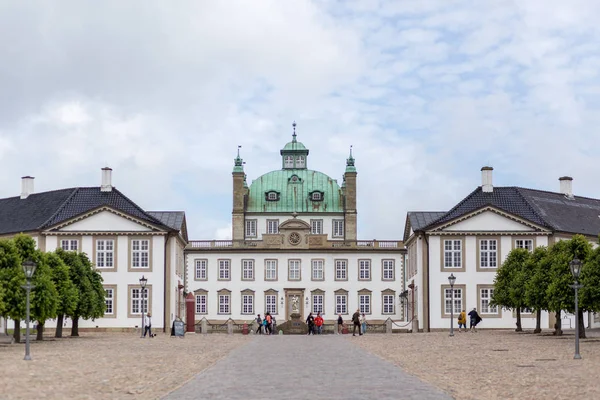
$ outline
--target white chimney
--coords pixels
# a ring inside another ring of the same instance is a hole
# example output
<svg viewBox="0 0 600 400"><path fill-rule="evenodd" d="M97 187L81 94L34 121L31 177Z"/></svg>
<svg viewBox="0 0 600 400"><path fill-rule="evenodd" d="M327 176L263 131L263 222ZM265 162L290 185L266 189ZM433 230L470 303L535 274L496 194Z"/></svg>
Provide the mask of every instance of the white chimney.
<svg viewBox="0 0 600 400"><path fill-rule="evenodd" d="M574 198L572 188L572 184L573 178L568 176L564 176L559 178L560 186L560 193L564 194L567 198Z"/></svg>
<svg viewBox="0 0 600 400"><path fill-rule="evenodd" d="M102 178L101 191L104 192L108 192L112 191L112 169L108 167L104 167L106 168L102 168Z"/></svg>
<svg viewBox="0 0 600 400"><path fill-rule="evenodd" d="M21 178L22 182L21 199L26 199L30 194L34 193L34 177L29 176L25 176Z"/></svg>
<svg viewBox="0 0 600 400"><path fill-rule="evenodd" d="M488 193L494 192L493 191L492 176L493 168L491 167L486 166L481 168L482 176L482 191Z"/></svg>

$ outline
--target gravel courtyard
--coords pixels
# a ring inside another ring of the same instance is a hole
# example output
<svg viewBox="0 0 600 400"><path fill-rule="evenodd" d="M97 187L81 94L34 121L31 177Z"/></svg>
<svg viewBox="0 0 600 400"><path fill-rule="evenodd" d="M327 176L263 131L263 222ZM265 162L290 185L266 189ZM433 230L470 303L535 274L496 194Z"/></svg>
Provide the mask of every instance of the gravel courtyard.
<svg viewBox="0 0 600 400"><path fill-rule="evenodd" d="M25 344L0 346L0 399L30 399L34 398L57 399L157 399L181 385L226 355L233 349L249 341L249 337L240 335L188 335L184 338L176 338L160 333L153 339L140 339L137 333L84 333L78 338L49 339L42 342L32 342L31 351L33 360L29 362L23 361Z"/></svg>
<svg viewBox="0 0 600 400"><path fill-rule="evenodd" d="M354 343L375 354L394 363L410 373L438 387L457 399L564 399L577 398L600 399L600 335L596 332L588 332L588 339L581 340L580 349L583 360L573 360L574 350L574 336L572 331L566 332L566 336L553 337L550 331L541 335L508 331L480 331L476 333L463 332L451 337L446 333L397 334L392 336L380 335L366 335L360 338L350 337Z"/></svg>

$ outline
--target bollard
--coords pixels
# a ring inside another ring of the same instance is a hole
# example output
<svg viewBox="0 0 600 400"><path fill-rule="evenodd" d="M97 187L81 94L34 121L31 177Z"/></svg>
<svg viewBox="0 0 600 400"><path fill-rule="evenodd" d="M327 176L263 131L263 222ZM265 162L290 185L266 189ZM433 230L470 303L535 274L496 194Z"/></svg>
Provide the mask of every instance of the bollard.
<svg viewBox="0 0 600 400"><path fill-rule="evenodd" d="M230 335L234 334L233 333L233 320L231 319L230 318L227 322L227 333Z"/></svg>
<svg viewBox="0 0 600 400"><path fill-rule="evenodd" d="M208 322L206 318L204 317L201 322L201 330L203 335L206 335L208 330Z"/></svg>
<svg viewBox="0 0 600 400"><path fill-rule="evenodd" d="M386 321L386 334L392 334L392 322L391 318L388 318Z"/></svg>

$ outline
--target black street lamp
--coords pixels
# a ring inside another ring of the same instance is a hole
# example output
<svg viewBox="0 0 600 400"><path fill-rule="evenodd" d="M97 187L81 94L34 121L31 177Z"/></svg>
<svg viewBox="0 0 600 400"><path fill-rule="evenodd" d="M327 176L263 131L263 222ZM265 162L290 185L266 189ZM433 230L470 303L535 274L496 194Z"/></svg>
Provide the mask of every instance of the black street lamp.
<svg viewBox="0 0 600 400"><path fill-rule="evenodd" d="M581 355L579 353L579 327L578 304L578 290L584 286L578 283L579 276L581 271L582 263L576 256L569 264L571 271L575 281L574 285L568 285L575 290L575 311L576 321L575 344L575 352L574 359L582 359Z"/></svg>
<svg viewBox="0 0 600 400"><path fill-rule="evenodd" d="M30 353L30 290L36 286L31 284L31 280L34 274L37 265L32 261L28 260L22 263L22 267L25 273L28 284L21 286L26 289L26 350L24 360L32 360Z"/></svg>
<svg viewBox="0 0 600 400"><path fill-rule="evenodd" d="M145 291L147 280L148 279L143 276L139 279L139 281L141 288L141 299L140 303L142 320L141 321L141 336L139 337L143 338L144 336L144 328L145 330L144 321L144 309Z"/></svg>
<svg viewBox="0 0 600 400"><path fill-rule="evenodd" d="M454 308L454 292L453 287L455 283L456 279L456 278L452 273L448 278L449 283L451 288L451 325L450 332L449 336L454 336L453 324L454 318L453 312Z"/></svg>

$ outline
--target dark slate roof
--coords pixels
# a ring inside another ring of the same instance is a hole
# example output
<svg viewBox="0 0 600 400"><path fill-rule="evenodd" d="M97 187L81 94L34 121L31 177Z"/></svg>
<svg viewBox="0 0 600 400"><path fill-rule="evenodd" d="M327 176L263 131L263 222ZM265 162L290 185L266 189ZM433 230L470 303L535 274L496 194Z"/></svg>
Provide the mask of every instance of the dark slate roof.
<svg viewBox="0 0 600 400"><path fill-rule="evenodd" d="M172 230L156 218L147 213L115 188L108 192L102 192L99 187L81 187L31 194L25 200L18 197L0 199L0 234L14 233L45 229L100 207L107 206L136 218L153 224L166 230Z"/></svg>
<svg viewBox="0 0 600 400"><path fill-rule="evenodd" d="M182 211L147 211L148 215L149 214L171 228L179 231L182 229L183 221L184 223L185 213Z"/></svg>
<svg viewBox="0 0 600 400"><path fill-rule="evenodd" d="M407 212L407 223L405 224L404 241L407 241L410 235L410 227L414 231L420 230L430 224L437 219L442 217L447 212Z"/></svg>

